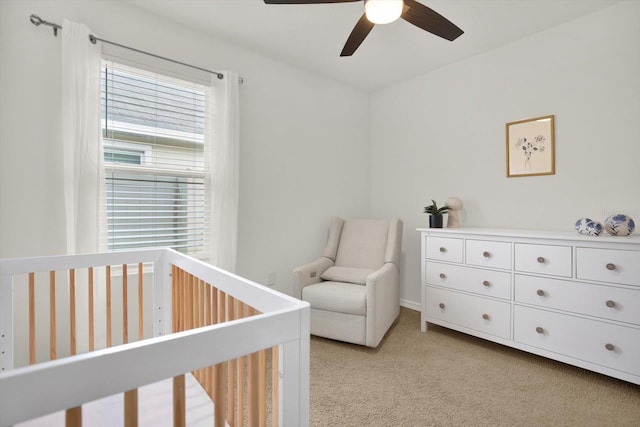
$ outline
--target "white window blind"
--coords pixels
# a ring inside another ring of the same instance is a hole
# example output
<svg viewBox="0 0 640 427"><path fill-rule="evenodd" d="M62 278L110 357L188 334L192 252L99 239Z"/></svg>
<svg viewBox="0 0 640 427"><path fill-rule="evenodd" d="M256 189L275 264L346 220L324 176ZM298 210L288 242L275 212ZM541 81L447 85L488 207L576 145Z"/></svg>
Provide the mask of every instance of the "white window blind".
<svg viewBox="0 0 640 427"><path fill-rule="evenodd" d="M207 223L205 201L206 162L205 153L206 112L208 88L194 83L110 62L103 61L101 84L101 118L103 134L107 201L108 246L111 251L150 247L169 247L196 257L206 257Z"/></svg>

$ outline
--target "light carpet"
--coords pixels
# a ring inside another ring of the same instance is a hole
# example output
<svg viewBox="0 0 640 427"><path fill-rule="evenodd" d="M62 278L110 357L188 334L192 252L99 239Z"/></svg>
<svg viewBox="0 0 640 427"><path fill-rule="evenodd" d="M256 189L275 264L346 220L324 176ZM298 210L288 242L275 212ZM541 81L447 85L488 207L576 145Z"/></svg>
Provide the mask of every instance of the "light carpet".
<svg viewBox="0 0 640 427"><path fill-rule="evenodd" d="M315 337L311 338L311 426L605 426L640 426L640 386L517 350L430 324L427 333L420 332L420 313L403 307L400 316L377 349L373 349Z"/></svg>

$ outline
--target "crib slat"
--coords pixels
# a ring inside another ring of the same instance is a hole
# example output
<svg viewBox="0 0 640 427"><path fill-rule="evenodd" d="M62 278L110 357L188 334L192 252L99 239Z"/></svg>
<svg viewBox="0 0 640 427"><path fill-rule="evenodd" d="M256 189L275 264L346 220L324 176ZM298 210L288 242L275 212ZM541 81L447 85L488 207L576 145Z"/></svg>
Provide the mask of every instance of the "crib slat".
<svg viewBox="0 0 640 427"><path fill-rule="evenodd" d="M258 377L259 373L258 368L258 353L253 353L247 356L248 362L247 384L248 390L247 392L248 396L248 423L253 426L257 426L259 422L258 393ZM249 306L247 313L249 317L255 315L256 311L253 307Z"/></svg>
<svg viewBox="0 0 640 427"><path fill-rule="evenodd" d="M144 338L143 317L143 264L138 262L138 340L142 340Z"/></svg>
<svg viewBox="0 0 640 427"><path fill-rule="evenodd" d="M228 418L228 422L230 426L235 426L235 412L234 404L236 368L236 361L231 359L228 363L228 381L227 400L229 403ZM229 296L228 319L231 320L235 320L236 316L235 305L236 307L236 299Z"/></svg>
<svg viewBox="0 0 640 427"><path fill-rule="evenodd" d="M197 279L198 297L198 327L206 326L205 312L206 308L205 291L207 286L205 282L201 279ZM206 384L206 368L202 368L199 372L199 380L202 385Z"/></svg>
<svg viewBox="0 0 640 427"><path fill-rule="evenodd" d="M186 272L181 270L181 274L180 286L181 294L180 298L181 304L181 308L180 325L179 330L182 331L186 330L187 324L186 322L188 310L187 307L187 297L188 293L186 279L187 279Z"/></svg>
<svg viewBox="0 0 640 427"><path fill-rule="evenodd" d="M226 302L227 296L225 292L221 291L219 291L219 304L220 302L219 311L219 323L224 323L226 319Z"/></svg>
<svg viewBox="0 0 640 427"><path fill-rule="evenodd" d="M192 276L193 298L192 302L193 310L193 328L197 328L201 326L200 320L201 302L200 293L201 281L196 277ZM199 369L195 371L194 370L193 374L197 380L201 383L203 378L202 375L203 369Z"/></svg>
<svg viewBox="0 0 640 427"><path fill-rule="evenodd" d="M122 330L123 336L123 343L128 343L128 279L127 264L122 264L122 296L123 304L122 308L123 316L123 326Z"/></svg>
<svg viewBox="0 0 640 427"><path fill-rule="evenodd" d="M177 268L174 264L171 267L171 280L172 302L172 332L177 332L177 319L179 315L178 296L178 277Z"/></svg>
<svg viewBox="0 0 640 427"><path fill-rule="evenodd" d="M245 391L244 382L246 373L245 372L246 363L245 362L246 358L244 356L237 359L236 376L237 387L236 390L236 400L237 404L236 415L237 421L236 425L243 426L244 424Z"/></svg>
<svg viewBox="0 0 640 427"><path fill-rule="evenodd" d="M279 360L279 346L274 346L272 349L272 358L271 362L272 376L272 427L279 427Z"/></svg>
<svg viewBox="0 0 640 427"><path fill-rule="evenodd" d="M247 356L248 362L247 371L247 390L248 400L247 404L248 408L248 424L252 426L257 426L259 422L258 401L258 353L253 353Z"/></svg>
<svg viewBox="0 0 640 427"><path fill-rule="evenodd" d="M267 382L266 381L267 377L266 366L266 350L261 350L258 354L258 404L259 412L258 417L259 421L258 425L261 427L266 427L267 400L266 395Z"/></svg>
<svg viewBox="0 0 640 427"><path fill-rule="evenodd" d="M35 273L31 272L33 273L29 273L29 330L29 364L36 364L36 351L35 328Z"/></svg>
<svg viewBox="0 0 640 427"><path fill-rule="evenodd" d="M56 340L56 294L55 290L56 284L56 278L55 271L50 271L50 334L50 360L55 360L57 355Z"/></svg>
<svg viewBox="0 0 640 427"><path fill-rule="evenodd" d="M203 280L196 278L195 279L196 286L197 296L198 294L196 308L197 312L197 316L196 327L206 326L206 320L204 316L205 311L207 302L205 298L205 287L207 286ZM206 389L207 379L207 368L203 368L198 370L196 378L197 378L199 383Z"/></svg>
<svg viewBox="0 0 640 427"><path fill-rule="evenodd" d="M174 427L184 427L186 423L185 380L185 375L180 375L173 378L173 401Z"/></svg>
<svg viewBox="0 0 640 427"><path fill-rule="evenodd" d="M124 392L124 427L138 427L138 389L134 389Z"/></svg>
<svg viewBox="0 0 640 427"><path fill-rule="evenodd" d="M75 270L70 268L69 273L69 303L70 337L70 355L74 355L77 353L76 314L76 301ZM65 410L65 421L66 427L82 427L82 406L72 408Z"/></svg>
<svg viewBox="0 0 640 427"><path fill-rule="evenodd" d="M216 366L211 367L212 371L211 375L212 379L211 390L211 397L213 401L215 406L217 407L216 403L218 399L218 385L220 381L220 374L216 364ZM212 311L211 324L218 324L218 317L219 294L218 289L214 287L212 290Z"/></svg>
<svg viewBox="0 0 640 427"><path fill-rule="evenodd" d="M185 330L185 318L186 306L185 308L186 300L186 288L185 279L186 277L183 270L178 269L178 295L179 309L178 324L177 331L181 331Z"/></svg>
<svg viewBox="0 0 640 427"><path fill-rule="evenodd" d="M82 407L76 407L65 410L65 427L82 427Z"/></svg>
<svg viewBox="0 0 640 427"><path fill-rule="evenodd" d="M206 286L205 293L205 298L206 302L205 311L206 325L208 326L213 324L212 294L212 289L210 286ZM213 367L207 367L205 373L205 389L210 397L214 396L213 395Z"/></svg>
<svg viewBox="0 0 640 427"><path fill-rule="evenodd" d="M203 280L198 279L198 305L199 309L198 316L199 319L198 324L200 326L206 326L205 315L206 306L205 291L208 286Z"/></svg>
<svg viewBox="0 0 640 427"><path fill-rule="evenodd" d="M106 347L108 348L112 346L112 305L111 282L111 266L107 265L105 268L106 284Z"/></svg>
<svg viewBox="0 0 640 427"><path fill-rule="evenodd" d="M76 333L76 312L75 289L75 270L70 268L69 272L69 310L70 332L70 354L74 356L77 352Z"/></svg>
<svg viewBox="0 0 640 427"><path fill-rule="evenodd" d="M246 357L244 356L237 359L236 377L237 387L236 393L237 409L237 426L244 426L245 415L244 410L246 404L245 393L246 364ZM238 302L237 318L242 318L246 317L246 306L243 302L239 301Z"/></svg>
<svg viewBox="0 0 640 427"><path fill-rule="evenodd" d="M226 380L226 363L216 364L214 369L215 373L215 390L214 394L215 414L215 426L224 426L226 421L226 392L225 388Z"/></svg>
<svg viewBox="0 0 640 427"><path fill-rule="evenodd" d="M188 314L187 321L187 330L193 329L195 324L195 317L194 294L194 288L193 277L191 274L187 274L187 292L188 290L187 299Z"/></svg>
<svg viewBox="0 0 640 427"><path fill-rule="evenodd" d="M88 267L88 308L89 312L88 316L89 326L89 351L95 351L95 337L94 330L95 326L94 317L94 286L93 267Z"/></svg>
<svg viewBox="0 0 640 427"><path fill-rule="evenodd" d="M195 295L194 288L194 278L191 274L187 274L188 297L187 295L188 309L187 330L192 330L195 326L195 320L196 312L195 314L194 293Z"/></svg>
<svg viewBox="0 0 640 427"><path fill-rule="evenodd" d="M181 309L180 326L179 330L182 331L186 330L187 325L186 321L187 317L187 298L188 292L186 280L187 279L186 272L181 270L181 279L180 283L181 295L180 299L181 303Z"/></svg>
<svg viewBox="0 0 640 427"><path fill-rule="evenodd" d="M180 324L179 331L183 331L187 329L188 303L188 291L187 276L184 271L180 270L180 277L181 275L180 283L181 299L180 297L181 305L181 309Z"/></svg>
<svg viewBox="0 0 640 427"><path fill-rule="evenodd" d="M189 312L191 320L191 329L198 328L198 281L193 275L189 274L189 288L191 292L191 298L189 306L190 310Z"/></svg>
<svg viewBox="0 0 640 427"><path fill-rule="evenodd" d="M216 385L217 393L217 397L216 404L219 400L223 404L224 412L220 417L216 416L217 421L226 419L226 404L228 396L228 388L227 383L229 382L228 371L228 363L224 363L219 365L220 372L224 373L224 376L218 377ZM224 323L227 319L227 295L225 292L218 290L218 323Z"/></svg>

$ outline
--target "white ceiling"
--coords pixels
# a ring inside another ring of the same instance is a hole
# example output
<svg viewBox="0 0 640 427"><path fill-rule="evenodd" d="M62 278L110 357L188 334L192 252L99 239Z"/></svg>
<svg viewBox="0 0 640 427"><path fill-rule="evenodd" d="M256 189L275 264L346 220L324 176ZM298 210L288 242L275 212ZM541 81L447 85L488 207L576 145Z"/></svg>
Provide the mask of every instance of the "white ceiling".
<svg viewBox="0 0 640 427"><path fill-rule="evenodd" d="M267 5L261 0L124 0L144 10L207 33L221 40L247 48L301 68L312 70L364 91L374 91L399 81L405 80L571 20L615 4L621 0L418 0L462 28L465 33L452 43L434 36L402 20L386 25L377 25L352 57L340 57L339 54L348 36L363 12L363 3L299 5Z"/></svg>

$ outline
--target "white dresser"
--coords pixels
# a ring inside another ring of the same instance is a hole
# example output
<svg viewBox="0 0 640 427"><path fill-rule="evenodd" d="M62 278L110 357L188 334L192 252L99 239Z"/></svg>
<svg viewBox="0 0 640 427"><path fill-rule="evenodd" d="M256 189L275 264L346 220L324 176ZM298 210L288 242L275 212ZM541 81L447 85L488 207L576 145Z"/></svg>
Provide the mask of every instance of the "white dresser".
<svg viewBox="0 0 640 427"><path fill-rule="evenodd" d="M596 237L580 235L576 232L556 232L475 228L421 229L422 261L422 297L421 330L426 331L429 322L631 382L640 384L640 234L614 237L602 234Z"/></svg>

